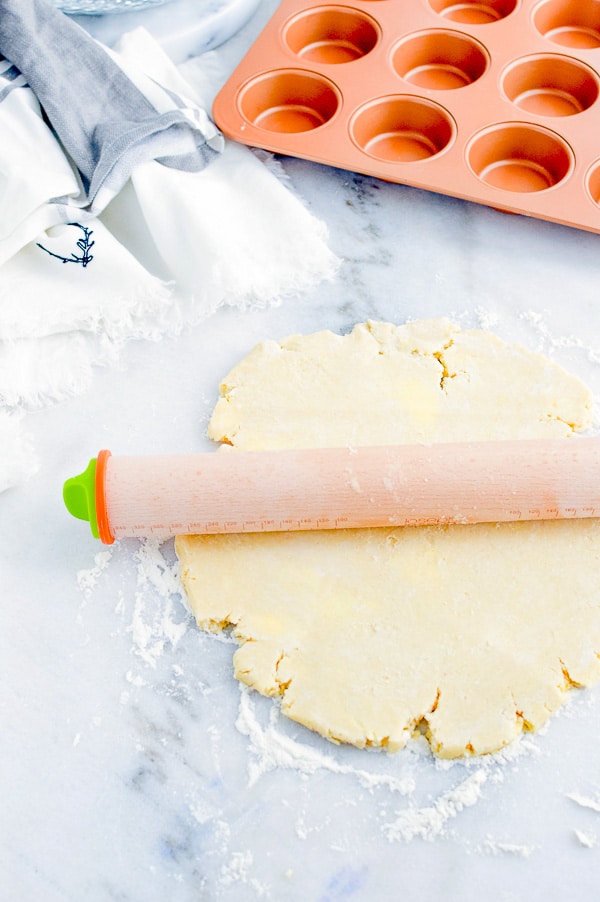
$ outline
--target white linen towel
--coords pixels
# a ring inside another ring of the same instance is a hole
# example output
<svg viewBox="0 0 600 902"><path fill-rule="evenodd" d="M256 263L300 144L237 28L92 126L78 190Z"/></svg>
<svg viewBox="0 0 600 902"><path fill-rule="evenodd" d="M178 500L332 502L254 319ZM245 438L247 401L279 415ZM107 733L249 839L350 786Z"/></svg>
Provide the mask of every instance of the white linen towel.
<svg viewBox="0 0 600 902"><path fill-rule="evenodd" d="M47 0L0 0L0 51L26 79L42 107L48 120L79 172L83 189L79 202L94 214L99 213L124 185L133 169L141 162L158 159L166 166L189 171L201 171L223 147L223 137L203 109L188 104L186 99L147 79L132 81L113 57L82 28Z"/></svg>
<svg viewBox="0 0 600 902"><path fill-rule="evenodd" d="M136 165L131 179L97 219L85 209L68 223L54 213L52 199L62 195L81 203L82 177L42 118L38 102L23 78L6 64L5 87L12 82L0 105L0 119L10 112L10 127L19 137L19 155L11 153L11 143L0 144L0 179L5 196L12 197L11 229L0 205L0 368L0 491L33 472L33 457L21 426L23 412L86 390L95 366L115 360L123 343L134 338L156 339L206 317L224 303L242 308L275 303L333 276L339 263L328 247L325 227L254 152L229 141L204 170L192 173L149 161ZM111 55L140 89L155 93L155 86L184 94L198 104L195 93L177 70L152 38L143 29L135 29ZM26 154L37 162L33 168L20 165ZM203 70L201 57L195 61L195 72Z"/></svg>
<svg viewBox="0 0 600 902"><path fill-rule="evenodd" d="M253 152L236 142L226 141L223 149L202 172L193 173L166 167L155 161L144 163L133 170L131 180L142 216L168 272L191 301L189 316L196 321L223 304L263 306L309 288L323 279L333 277L339 262L328 248L326 228ZM133 79L139 71L200 107L211 106L219 74L214 70L205 82L204 96L200 96L146 31L140 28L126 34L118 44L119 62Z"/></svg>

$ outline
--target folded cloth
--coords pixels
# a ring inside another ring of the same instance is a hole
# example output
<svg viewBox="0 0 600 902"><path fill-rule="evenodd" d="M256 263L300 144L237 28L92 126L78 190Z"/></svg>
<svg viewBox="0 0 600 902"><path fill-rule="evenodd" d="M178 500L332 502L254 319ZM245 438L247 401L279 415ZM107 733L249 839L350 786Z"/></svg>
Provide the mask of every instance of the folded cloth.
<svg viewBox="0 0 600 902"><path fill-rule="evenodd" d="M20 422L21 416L0 410L0 492L22 481L32 475L38 470L39 464L29 439L22 431Z"/></svg>
<svg viewBox="0 0 600 902"><path fill-rule="evenodd" d="M52 227L6 262L0 271L0 404L10 409L39 407L83 391L91 379L93 366L109 363L116 359L124 342L133 338L158 339L168 333L176 334L181 326L181 310L169 287L149 273L114 237L99 220L91 220L84 226L76 223Z"/></svg>
<svg viewBox="0 0 600 902"><path fill-rule="evenodd" d="M185 99L147 81L144 85L135 85L106 51L79 26L46 0L0 0L0 52L25 76L51 124L81 175L85 195L81 203L96 214L119 192L136 166L150 159L159 159L164 165L190 171L201 171L224 145L222 137L204 110L189 105Z"/></svg>
<svg viewBox="0 0 600 902"><path fill-rule="evenodd" d="M171 287L148 272L130 252L121 244L98 218L81 223L61 224L47 229L0 268L0 342L42 339L47 336L75 331L103 335L105 342L121 343L131 338L156 338L179 329L181 313Z"/></svg>
<svg viewBox="0 0 600 902"><path fill-rule="evenodd" d="M123 342L134 337L157 338L180 327L180 313L171 287L144 268L90 212L80 208L83 188L81 177L45 119L39 103L23 74L8 60L0 60L0 282L0 492L34 473L36 457L22 423L26 411L86 390L95 365L114 361ZM5 18L0 19L0 35L4 35Z"/></svg>
<svg viewBox="0 0 600 902"><path fill-rule="evenodd" d="M274 303L293 292L300 292L333 275L339 262L328 247L326 230L270 166L246 148L228 141L204 168L188 169L170 165L171 158L126 157L131 176L98 217L94 217L95 204L101 208L115 186L109 175L88 204L93 177L80 172L46 122L36 96L18 68L0 60L0 133L9 137L0 143L0 491L31 471L31 456L17 450L28 448L18 414L86 390L96 365L115 361L124 342L133 338L157 339L200 320L224 303L241 307ZM136 28L115 51L103 51L158 110L166 99L188 97L187 110L201 110L204 104L147 32ZM0 0L0 42L5 34L5 9L32 8L32 0ZM77 78L68 97L93 94ZM178 163L187 159L182 144Z"/></svg>
<svg viewBox="0 0 600 902"><path fill-rule="evenodd" d="M0 60L0 185L0 265L33 239L40 232L66 219L63 204L52 203L52 199L63 196L65 205L80 194L81 185L77 172L67 160L59 143L44 120L40 106L33 92L28 88L25 78L7 60ZM75 215L84 216L77 211Z"/></svg>
<svg viewBox="0 0 600 902"><path fill-rule="evenodd" d="M223 304L264 306L305 290L336 273L339 261L328 247L326 228L289 189L285 179L274 176L275 167L268 168L249 148L227 140L223 151L203 172L193 173L165 167L153 160L140 165L132 172L131 181L144 222L139 224L148 230L168 272L185 295L191 298L190 318L198 320ZM169 90L182 93L201 106L210 103L219 75L216 69L204 81L202 99L168 57L145 29L139 28L126 34L117 46L120 64L127 72L142 71ZM117 197L110 226L118 230L125 217ZM197 63L202 68L202 56Z"/></svg>
<svg viewBox="0 0 600 902"><path fill-rule="evenodd" d="M0 492L25 480L37 471L37 456L26 431L26 412L84 392L92 380L95 366L111 364L117 359L125 341L134 338L157 339L168 333L176 333L181 325L180 309L169 287L146 271L98 220L92 219L84 226L77 224L53 226L0 267Z"/></svg>

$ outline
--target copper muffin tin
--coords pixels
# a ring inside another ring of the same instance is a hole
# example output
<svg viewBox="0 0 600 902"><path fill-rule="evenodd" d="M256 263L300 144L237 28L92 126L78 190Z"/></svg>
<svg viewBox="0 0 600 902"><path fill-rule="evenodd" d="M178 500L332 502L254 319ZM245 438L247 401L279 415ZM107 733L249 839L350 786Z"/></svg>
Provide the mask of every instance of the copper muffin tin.
<svg viewBox="0 0 600 902"><path fill-rule="evenodd" d="M246 144L409 185L600 233L600 0L359 0L351 5L284 0L216 98L212 112L224 135Z"/></svg>

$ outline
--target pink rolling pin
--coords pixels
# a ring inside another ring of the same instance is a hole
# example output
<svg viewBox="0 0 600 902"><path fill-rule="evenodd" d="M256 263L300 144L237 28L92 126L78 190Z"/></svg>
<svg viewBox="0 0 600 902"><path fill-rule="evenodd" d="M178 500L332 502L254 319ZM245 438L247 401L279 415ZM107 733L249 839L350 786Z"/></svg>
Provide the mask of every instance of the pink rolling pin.
<svg viewBox="0 0 600 902"><path fill-rule="evenodd" d="M109 545L115 538L157 536L162 538L178 534L208 534L447 524L600 517L600 438L500 441L370 447L266 451L228 451L172 456L113 457L108 450L100 452L83 474L66 481L63 494L66 506L74 516L90 521L93 534Z"/></svg>

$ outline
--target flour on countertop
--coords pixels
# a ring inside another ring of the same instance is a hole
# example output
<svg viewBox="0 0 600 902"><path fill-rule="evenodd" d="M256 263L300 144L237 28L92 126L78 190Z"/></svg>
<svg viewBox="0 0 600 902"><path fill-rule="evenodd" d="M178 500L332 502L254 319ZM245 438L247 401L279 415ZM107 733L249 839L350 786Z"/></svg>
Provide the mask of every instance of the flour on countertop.
<svg viewBox="0 0 600 902"><path fill-rule="evenodd" d="M394 821L383 825L383 832L390 841L409 841L418 837L430 842L442 834L447 822L457 816L463 809L471 807L480 799L483 787L488 777L486 770L480 767L454 787L437 798L431 806L418 808L412 806L400 812Z"/></svg>
<svg viewBox="0 0 600 902"><path fill-rule="evenodd" d="M502 782L521 757L539 756L538 738L526 735L500 752L478 759L453 760L433 759L426 740L416 737L405 750L408 766L400 776L384 772L376 754L364 753L365 767L357 767L337 759L334 746L331 754L322 750L323 742L311 745L290 737L279 726L280 715L276 704L270 705L268 723L263 726L258 717L258 698L254 691L240 684L240 698L236 728L248 741L248 789L270 772L278 769L293 770L306 779L320 771L353 778L359 787L372 793L385 792L386 797L378 808L376 825L389 842L433 841L456 836L448 829L462 813L484 800L486 788ZM131 653L143 664L143 671L130 668L124 676L131 687L151 686L160 656L171 653L189 629L193 629L193 619L182 594L177 560L170 545L153 540L140 542L134 553L136 585L128 604L124 592L120 589L115 610L123 618L124 628L132 639ZM252 876L252 854L233 849L217 879L223 889L242 882L258 898L270 896L268 887ZM430 761L432 773L446 774L453 785L441 792L433 792L425 804L417 804L418 787L411 764ZM112 549L98 552L94 557L94 567L77 572L77 583L87 600L95 589L101 576L119 555ZM472 850L485 855L505 855L526 859L536 851L535 847L510 841L498 841L488 836ZM220 823L219 842L225 846L232 840L222 814L215 805L190 804L190 815L200 824L210 823L215 829ZM581 807L600 813L600 797L573 792L566 796ZM599 844L596 834L588 829L573 829L571 833L582 847L593 849ZM308 841L312 828L307 826L306 813L300 809L296 835ZM174 664L171 673L180 681L188 676L179 664ZM228 635L215 635L211 640L236 644ZM128 704L129 692L123 692L122 703ZM402 798L406 807L391 807ZM72 745L79 745L81 734L77 734ZM563 714L568 716L568 704Z"/></svg>
<svg viewBox="0 0 600 902"><path fill-rule="evenodd" d="M181 599L182 603L186 603L181 586L179 572L179 563L175 558L171 563L163 553L161 542L156 539L147 539L141 542L135 557L138 563L138 585L143 586L149 583L155 588L162 597L167 598L175 596Z"/></svg>
<svg viewBox="0 0 600 902"><path fill-rule="evenodd" d="M260 882L255 878L250 877L250 869L253 863L253 854L248 850L243 852L232 852L229 856L229 863L222 866L219 881L219 886L224 887L231 886L233 883L242 882L254 891L257 898L262 898L269 895L268 887Z"/></svg>
<svg viewBox="0 0 600 902"><path fill-rule="evenodd" d="M584 350L589 361L593 363L600 363L600 348L596 348L585 345L583 340L573 335L557 336L553 335L549 326L542 314L537 311L524 311L521 315L521 319L533 327L547 350L575 348L574 349Z"/></svg>
<svg viewBox="0 0 600 902"><path fill-rule="evenodd" d="M525 845L496 841L488 837L481 846L481 851L495 855L502 855L507 854L526 859L530 857L536 850L536 846Z"/></svg>
<svg viewBox="0 0 600 902"><path fill-rule="evenodd" d="M133 640L133 651L149 665L154 668L165 647L174 648L189 628L191 620L191 615L183 600L179 579L179 570L177 561L170 563L161 551L161 543L155 539L149 539L141 542L135 556L137 563L137 584L132 619L128 628Z"/></svg>
<svg viewBox="0 0 600 902"><path fill-rule="evenodd" d="M581 845L587 848L595 848L598 844L598 839L596 835L590 831L586 831L575 829L574 832L575 836Z"/></svg>
<svg viewBox="0 0 600 902"><path fill-rule="evenodd" d="M433 841L446 835L446 826L463 811L476 805L481 800L486 783L493 785L503 781L506 768L511 767L520 757L540 755L539 748L533 739L524 737L497 753L478 759L452 760L434 759L426 741L417 738L404 749L406 754L429 759L436 771L459 773L459 780L453 787L437 796L430 804L420 807L412 802L417 789L416 780L411 776L401 777L346 765L306 744L291 738L278 729L279 713L275 704L270 705L268 726L263 727L257 716L254 691L241 684L239 712L236 724L239 731L249 739L248 787L252 787L265 774L277 768L292 769L305 776L324 770L337 774L353 776L360 786L371 791L381 788L409 799L409 806L395 812L394 820L388 821L385 806L380 812L380 830L390 842L409 842L418 838L427 841ZM535 848L514 843L496 842L490 839L477 850L488 854L492 852L527 857ZM309 834L302 835L303 823L301 818L297 832L301 839Z"/></svg>
<svg viewBox="0 0 600 902"><path fill-rule="evenodd" d="M112 550L105 550L97 553L94 558L94 567L87 569L82 569L77 572L77 584L87 597L96 586L100 574L107 568L112 556Z"/></svg>
<svg viewBox="0 0 600 902"><path fill-rule="evenodd" d="M474 312L477 319L479 328L487 331L491 331L499 324L499 317L497 313L488 311L481 307L477 307Z"/></svg>
<svg viewBox="0 0 600 902"><path fill-rule="evenodd" d="M431 841L444 836L447 824L482 798L484 785L502 782L506 768L523 755L531 756L539 751L535 742L527 736L484 760L464 761L433 759L427 741L417 736L405 751L417 761L429 760L434 771L459 776L454 785L421 807L414 800L418 788L413 774L396 775L383 772L375 753L365 755L365 767L358 767L336 760L335 752L329 753L288 736L278 727L280 715L276 704L270 705L268 724L261 724L257 712L258 697L250 688L240 685L240 699L236 727L248 740L248 788L252 787L269 772L278 769L293 770L305 778L321 771L353 778L359 787L371 793L382 791L388 793L387 801L402 797L408 800L408 807L390 813L386 803L379 809L378 822L383 835L391 842L408 842L417 838ZM169 544L153 540L141 541L134 554L136 585L129 606L120 590L115 610L124 619L125 629L132 637L132 653L143 663L145 673L131 667L124 676L131 687L140 688L150 685L159 660L166 653L171 653L194 622L182 595L177 561ZM229 863L220 875L219 882L224 887L233 883L255 884L249 873L251 863L243 852L233 852ZM78 574L78 584L87 596L93 591L101 574L113 559L113 550L98 552L93 567ZM189 813L200 823L219 820L219 811L193 805ZM518 844L496 844L495 850L520 854ZM310 831L300 816L297 827L300 838L307 838ZM175 665L171 673L180 680L185 677L181 666ZM265 894L266 888L257 882L252 888L258 897ZM231 637L218 634L210 639L236 644ZM122 692L121 703L128 704L129 692ZM488 853L493 850L488 846L481 850Z"/></svg>
<svg viewBox="0 0 600 902"><path fill-rule="evenodd" d="M592 798L576 793L569 793L566 797L580 806L594 811L600 814L600 797Z"/></svg>
<svg viewBox="0 0 600 902"><path fill-rule="evenodd" d="M192 623L192 616L182 593L179 577L179 565L174 555L169 561L168 548L163 548L158 540L150 539L140 542L133 556L136 566L136 587L133 597L133 610L126 630L132 637L132 652L154 669L159 658L167 648L175 648ZM77 585L88 602L102 574L117 557L120 550L115 551L116 546L97 553L94 557L94 567L77 571ZM122 589L118 591L115 612L123 617L128 615L125 593ZM143 685L144 681L130 670L127 674L128 682L134 685Z"/></svg>
<svg viewBox="0 0 600 902"><path fill-rule="evenodd" d="M271 705L268 726L264 729L257 719L252 699L253 691L240 685L240 706L236 726L241 733L249 738L249 749L253 757L249 764L249 786L254 785L263 774L276 768L294 769L303 774L313 774L320 769L340 774L350 774L355 776L363 787L370 788L383 785L392 791L406 796L415 789L414 779L410 778L400 779L385 774L375 774L335 762L334 756L326 755L285 735L276 729L278 711L275 705Z"/></svg>

